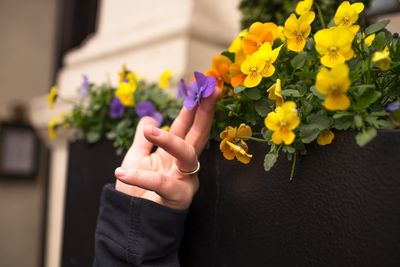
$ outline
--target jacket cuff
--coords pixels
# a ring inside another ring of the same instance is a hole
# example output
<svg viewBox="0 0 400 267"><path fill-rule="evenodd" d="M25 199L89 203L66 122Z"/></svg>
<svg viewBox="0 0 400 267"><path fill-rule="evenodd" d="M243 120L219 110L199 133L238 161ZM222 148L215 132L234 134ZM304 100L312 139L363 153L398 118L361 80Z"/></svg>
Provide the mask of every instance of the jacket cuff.
<svg viewBox="0 0 400 267"><path fill-rule="evenodd" d="M141 264L147 262L152 262L163 259L177 260L176 259L183 233L187 210L181 211L164 206L146 199L133 197L115 190L115 185L109 184L103 188L96 235L101 235L119 247L123 249L127 262L134 264Z"/></svg>

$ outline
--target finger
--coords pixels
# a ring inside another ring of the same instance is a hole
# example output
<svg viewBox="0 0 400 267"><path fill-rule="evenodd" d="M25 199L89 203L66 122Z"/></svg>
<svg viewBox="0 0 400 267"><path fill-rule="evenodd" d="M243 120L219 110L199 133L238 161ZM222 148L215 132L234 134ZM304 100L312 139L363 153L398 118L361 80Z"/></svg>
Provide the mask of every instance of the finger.
<svg viewBox="0 0 400 267"><path fill-rule="evenodd" d="M185 140L194 147L198 156L200 154L208 140L213 121L215 108L215 103L218 96L218 92L216 90L212 95L204 100L197 109L194 121L190 130L186 136Z"/></svg>
<svg viewBox="0 0 400 267"><path fill-rule="evenodd" d="M193 122L196 111L196 109L190 110L186 109L188 108L183 107L180 112L178 116L179 117L176 117L170 128L170 132L181 138L185 137Z"/></svg>
<svg viewBox="0 0 400 267"><path fill-rule="evenodd" d="M176 164L179 169L183 171L188 172L193 171L197 166L197 156L194 148L189 144L182 139L172 133L163 131L153 126L147 126L144 131L144 136L151 142L155 145L161 148L171 155L176 159Z"/></svg>
<svg viewBox="0 0 400 267"><path fill-rule="evenodd" d="M124 183L144 189L156 192L163 197L167 198L173 194L174 187L173 186L173 179L169 179L165 174L158 172L128 168L119 167L115 171L115 175L117 179Z"/></svg>
<svg viewBox="0 0 400 267"><path fill-rule="evenodd" d="M142 158L150 154L153 144L147 140L144 136L143 131L144 133L144 128L148 125L153 125L153 126L157 125L157 121L153 118L148 116L141 118L137 126L133 143L129 149L123 161L122 166L134 168L132 167L137 167L137 166Z"/></svg>

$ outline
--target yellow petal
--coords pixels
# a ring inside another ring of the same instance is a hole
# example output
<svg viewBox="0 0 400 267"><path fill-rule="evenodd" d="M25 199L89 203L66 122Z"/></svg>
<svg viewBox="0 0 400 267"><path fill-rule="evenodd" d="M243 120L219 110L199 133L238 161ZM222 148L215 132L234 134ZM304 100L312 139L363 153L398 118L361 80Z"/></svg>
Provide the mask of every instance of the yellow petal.
<svg viewBox="0 0 400 267"><path fill-rule="evenodd" d="M326 54L328 55L324 55L321 59L321 62L324 66L332 68L333 67L338 64L342 64L345 62L345 58L343 55L339 54L332 55L330 54Z"/></svg>
<svg viewBox="0 0 400 267"><path fill-rule="evenodd" d="M299 21L298 21L300 25L304 23L309 25L314 21L315 17L315 13L312 11L308 11L310 12L307 12L300 16Z"/></svg>
<svg viewBox="0 0 400 267"><path fill-rule="evenodd" d="M328 95L325 100L324 103L325 108L332 111L341 110L347 110L350 106L351 103L349 98L346 94L340 93L334 93L329 95Z"/></svg>
<svg viewBox="0 0 400 267"><path fill-rule="evenodd" d="M304 48L306 44L306 40L305 39L301 37L297 37L296 39L288 39L288 43L287 41L288 46L287 46L290 51L299 52L303 51Z"/></svg>
<svg viewBox="0 0 400 267"><path fill-rule="evenodd" d="M318 92L324 95L327 95L330 91L331 86L333 82L329 71L327 68L323 67L322 67L320 71L318 73L316 79L316 88Z"/></svg>
<svg viewBox="0 0 400 267"><path fill-rule="evenodd" d="M364 9L364 4L362 2L358 2L351 5L351 6L359 15Z"/></svg>
<svg viewBox="0 0 400 267"><path fill-rule="evenodd" d="M285 22L285 29L286 29L290 31L295 32L297 30L298 26L298 21L296 16L293 12L287 19Z"/></svg>
<svg viewBox="0 0 400 267"><path fill-rule="evenodd" d="M261 76L264 77L271 77L275 72L275 68L272 64L268 64L261 73Z"/></svg>
<svg viewBox="0 0 400 267"><path fill-rule="evenodd" d="M236 137L239 138L246 140L247 138L252 136L252 131L251 127L243 123L239 126Z"/></svg>
<svg viewBox="0 0 400 267"><path fill-rule="evenodd" d="M317 139L317 143L322 146L325 145L331 144L335 136L333 132L330 130L326 130L321 132Z"/></svg>
<svg viewBox="0 0 400 267"><path fill-rule="evenodd" d="M262 76L257 73L253 73L255 74L251 74L247 75L244 81L244 86L248 88L251 88L257 86L261 81L262 80Z"/></svg>
<svg viewBox="0 0 400 267"><path fill-rule="evenodd" d="M268 129L272 131L276 131L280 126L279 122L279 118L276 112L270 112L267 116L264 121L265 125Z"/></svg>
<svg viewBox="0 0 400 267"><path fill-rule="evenodd" d="M233 160L235 158L235 154L234 151L231 150L230 147L227 142L228 142L228 139L223 139L220 144L220 149L223 154L224 158L228 160Z"/></svg>
<svg viewBox="0 0 400 267"><path fill-rule="evenodd" d="M366 38L364 40L365 45L368 47L370 47L375 39L376 34L375 36L375 34L372 34L370 35Z"/></svg>

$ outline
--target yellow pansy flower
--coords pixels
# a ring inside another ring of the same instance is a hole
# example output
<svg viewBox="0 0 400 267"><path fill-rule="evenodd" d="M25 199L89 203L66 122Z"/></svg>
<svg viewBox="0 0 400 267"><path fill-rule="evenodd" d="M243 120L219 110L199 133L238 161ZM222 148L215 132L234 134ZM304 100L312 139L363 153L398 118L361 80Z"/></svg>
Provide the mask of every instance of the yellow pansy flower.
<svg viewBox="0 0 400 267"><path fill-rule="evenodd" d="M311 24L315 18L315 13L311 11L305 13L298 18L292 13L286 21L284 29L284 34L287 39L288 49L292 51L299 52L303 51L308 37L311 32Z"/></svg>
<svg viewBox="0 0 400 267"><path fill-rule="evenodd" d="M232 42L228 50L230 52L237 53L242 47L242 41L243 39L248 33L247 29L243 30L242 30L239 34Z"/></svg>
<svg viewBox="0 0 400 267"><path fill-rule="evenodd" d="M136 83L125 82L121 82L116 90L115 95L121 102L125 107L133 107L135 103L134 100L134 94L136 90Z"/></svg>
<svg viewBox="0 0 400 267"><path fill-rule="evenodd" d="M332 111L339 110L344 110L348 109L351 103L350 99L346 93L351 85L351 81L349 77L349 67L345 64L339 64L341 65L336 65L330 70L324 67L323 66L317 75L316 80L316 87L317 91L326 96L324 103L325 108Z"/></svg>
<svg viewBox="0 0 400 267"><path fill-rule="evenodd" d="M243 38L242 43L242 48L244 52L248 55L252 54L258 50L263 44L267 42L273 44L278 35L278 28L276 24L268 22L269 23L254 22L250 27L247 35Z"/></svg>
<svg viewBox="0 0 400 267"><path fill-rule="evenodd" d="M53 86L50 90L50 92L48 94L48 104L50 109L53 109L54 107L55 102L58 96L58 94L59 90L57 86Z"/></svg>
<svg viewBox="0 0 400 267"><path fill-rule="evenodd" d="M375 39L376 35L375 33L370 35L364 39L364 42L367 47L370 47ZM365 36L365 34L362 35Z"/></svg>
<svg viewBox="0 0 400 267"><path fill-rule="evenodd" d="M322 131L319 135L317 139L317 143L322 146L331 144L335 136L333 132L329 129Z"/></svg>
<svg viewBox="0 0 400 267"><path fill-rule="evenodd" d="M273 64L276 60L279 54L281 47L274 49L272 49L271 45L267 42L265 42L256 53L247 56L246 60L241 64L241 72L246 75L244 82L244 86L248 88L254 87L258 85L261 81L263 77L269 77L273 75L275 71Z"/></svg>
<svg viewBox="0 0 400 267"><path fill-rule="evenodd" d="M359 25L352 25L357 22L359 15L364 9L364 5L362 2L358 2L350 5L349 1L345 1L341 3L341 4L338 8L334 17L334 22L336 26L343 27L349 27L351 31L355 34L357 33L359 29Z"/></svg>
<svg viewBox="0 0 400 267"><path fill-rule="evenodd" d="M340 27L333 27L335 28L323 29L317 32L314 37L316 44L316 49L321 56L321 62L324 66L332 68L335 65L344 63L345 61L350 59L354 56L354 52L352 49L352 42L355 36L351 31L346 28Z"/></svg>
<svg viewBox="0 0 400 267"><path fill-rule="evenodd" d="M376 65L378 67L382 70L385 71L389 69L390 69L391 63L390 52L386 46L385 49L382 51L378 51L374 53L372 60Z"/></svg>
<svg viewBox="0 0 400 267"><path fill-rule="evenodd" d="M59 116L54 116L48 123L48 135L50 139L55 139L56 137L56 129L60 126L61 122L61 117Z"/></svg>
<svg viewBox="0 0 400 267"><path fill-rule="evenodd" d="M268 99L276 101L275 102L277 107L282 106L283 102L283 98L281 94L281 80L279 79L277 79L276 83L271 86L267 91L269 93L268 98Z"/></svg>
<svg viewBox="0 0 400 267"><path fill-rule="evenodd" d="M295 11L298 15L302 15L306 13L311 10L313 4L313 0L306 0L302 1L299 1L296 7Z"/></svg>
<svg viewBox="0 0 400 267"><path fill-rule="evenodd" d="M168 70L165 70L161 75L159 79L159 87L162 89L167 89L169 86L172 75L172 72Z"/></svg>
<svg viewBox="0 0 400 267"><path fill-rule="evenodd" d="M291 101L287 101L281 106L276 108L275 111L269 113L265 119L265 126L273 132L272 137L272 142L278 145L284 142L287 146L293 143L295 139L296 135L293 131L298 127L300 123L300 119L298 115L295 102Z"/></svg>
<svg viewBox="0 0 400 267"><path fill-rule="evenodd" d="M251 127L247 125L242 123L239 127L240 128L228 126L225 130L220 133L220 137L222 140L220 144L220 150L222 151L224 158L228 160L232 160L236 157L237 160L245 164L249 163L253 155L247 153L248 151L248 145L243 141L252 136L252 132Z"/></svg>

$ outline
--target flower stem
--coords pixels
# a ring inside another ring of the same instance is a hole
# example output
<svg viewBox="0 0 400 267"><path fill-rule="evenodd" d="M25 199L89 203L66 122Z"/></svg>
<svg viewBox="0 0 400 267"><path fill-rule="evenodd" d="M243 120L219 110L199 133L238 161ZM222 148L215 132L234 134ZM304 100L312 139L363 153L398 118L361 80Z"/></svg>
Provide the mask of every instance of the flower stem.
<svg viewBox="0 0 400 267"><path fill-rule="evenodd" d="M264 142L265 143L269 141L264 139L253 137L245 137L248 138L250 140L256 141L259 142Z"/></svg>
<svg viewBox="0 0 400 267"><path fill-rule="evenodd" d="M326 28L326 25L323 17L322 12L318 3L315 3L318 13L318 16L321 24L323 28Z"/></svg>
<svg viewBox="0 0 400 267"><path fill-rule="evenodd" d="M297 158L297 154L295 151L292 163L291 173L290 176L290 180L292 180L295 172L296 162Z"/></svg>

